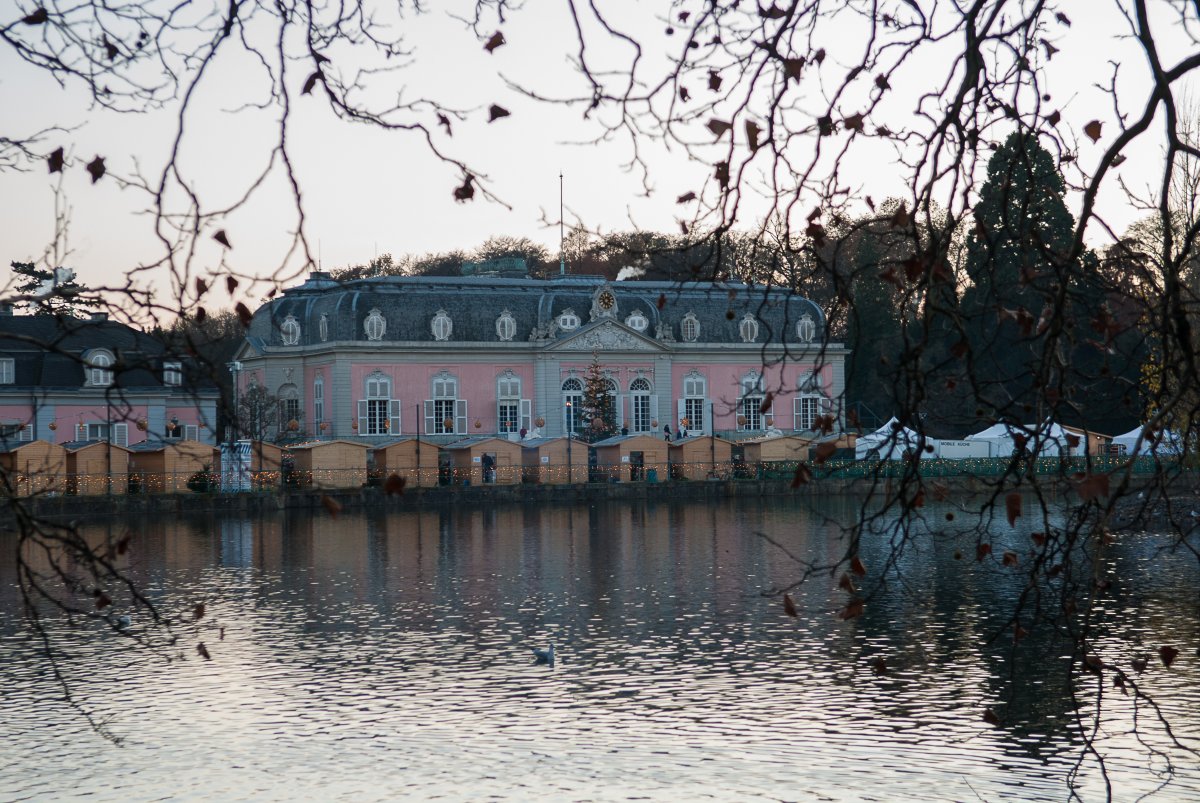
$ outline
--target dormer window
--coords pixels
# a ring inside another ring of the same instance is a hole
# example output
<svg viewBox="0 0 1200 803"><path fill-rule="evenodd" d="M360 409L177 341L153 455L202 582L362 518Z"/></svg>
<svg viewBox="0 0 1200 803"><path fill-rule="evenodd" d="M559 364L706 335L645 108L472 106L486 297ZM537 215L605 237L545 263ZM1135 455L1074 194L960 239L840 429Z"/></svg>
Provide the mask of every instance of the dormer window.
<svg viewBox="0 0 1200 803"><path fill-rule="evenodd" d="M327 341L329 337L329 329L328 314L322 314L319 320L318 331L320 340L323 342Z"/></svg>
<svg viewBox="0 0 1200 803"><path fill-rule="evenodd" d="M448 341L453 331L453 321L444 309L439 309L431 321L431 330L435 340L440 341Z"/></svg>
<svg viewBox="0 0 1200 803"><path fill-rule="evenodd" d="M180 386L183 382L183 367L181 362L165 362L163 365L163 384L169 386Z"/></svg>
<svg viewBox="0 0 1200 803"><path fill-rule="evenodd" d="M684 317L680 325L682 338L686 342L696 342L700 334L700 326L699 321L695 314L689 311Z"/></svg>
<svg viewBox="0 0 1200 803"><path fill-rule="evenodd" d="M280 326L280 331L283 345L289 346L298 344L300 339L301 331L300 325L294 316L288 314Z"/></svg>
<svg viewBox="0 0 1200 803"><path fill-rule="evenodd" d="M816 325L811 315L806 313L800 319L797 324L797 336L800 342L807 343L812 342L816 334Z"/></svg>
<svg viewBox="0 0 1200 803"><path fill-rule="evenodd" d="M739 325L739 333L743 342L750 343L757 341L759 333L759 324L752 314L747 313Z"/></svg>
<svg viewBox="0 0 1200 803"><path fill-rule="evenodd" d="M496 321L496 330L498 339L502 341L512 341L516 333L516 321L508 310L504 309Z"/></svg>
<svg viewBox="0 0 1200 803"><path fill-rule="evenodd" d="M96 387L106 387L113 385L113 372L111 368L115 362L112 353L105 350L94 350L88 356L87 361L88 367L86 371L87 384Z"/></svg>
<svg viewBox="0 0 1200 803"><path fill-rule="evenodd" d="M648 328L649 320L639 311L635 311L624 321L628 327L642 333Z"/></svg>
<svg viewBox="0 0 1200 803"><path fill-rule="evenodd" d="M564 331L571 331L580 327L580 319L572 309L567 309L558 317L557 322L559 328Z"/></svg>
<svg viewBox="0 0 1200 803"><path fill-rule="evenodd" d="M364 330L368 340L373 341L379 341L383 339L387 329L387 323L385 318L378 308L370 310L364 322Z"/></svg>

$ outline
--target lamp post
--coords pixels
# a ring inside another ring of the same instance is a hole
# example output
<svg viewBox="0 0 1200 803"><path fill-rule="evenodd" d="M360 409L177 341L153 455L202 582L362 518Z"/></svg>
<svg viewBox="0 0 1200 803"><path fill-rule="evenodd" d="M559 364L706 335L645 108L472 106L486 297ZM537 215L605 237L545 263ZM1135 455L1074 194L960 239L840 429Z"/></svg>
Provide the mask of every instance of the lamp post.
<svg viewBox="0 0 1200 803"><path fill-rule="evenodd" d="M572 410L572 402L568 400L566 404L567 455L568 459L568 484L573 484L573 467L571 455L573 427Z"/></svg>
<svg viewBox="0 0 1200 803"><path fill-rule="evenodd" d="M229 441L231 445L235 444L237 439L237 428L239 397L239 375L243 367L241 361L232 361L227 364L227 368L230 372L233 378L233 388L232 393L233 405Z"/></svg>

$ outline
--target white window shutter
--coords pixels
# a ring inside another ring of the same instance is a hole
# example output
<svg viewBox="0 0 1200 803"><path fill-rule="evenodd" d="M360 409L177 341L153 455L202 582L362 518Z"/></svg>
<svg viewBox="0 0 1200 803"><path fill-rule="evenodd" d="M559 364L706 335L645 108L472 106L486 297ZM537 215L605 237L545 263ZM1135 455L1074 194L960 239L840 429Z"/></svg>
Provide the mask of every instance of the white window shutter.
<svg viewBox="0 0 1200 803"><path fill-rule="evenodd" d="M111 442L115 445L124 447L128 446L128 424L124 423L113 424L113 436Z"/></svg>
<svg viewBox="0 0 1200 803"><path fill-rule="evenodd" d="M624 406L625 404L625 396L619 393L614 396L615 418L616 427L618 431L623 427L626 419Z"/></svg>
<svg viewBox="0 0 1200 803"><path fill-rule="evenodd" d="M424 400L425 434L430 434L437 431L434 419L434 404L433 400Z"/></svg>
<svg viewBox="0 0 1200 803"><path fill-rule="evenodd" d="M33 440L33 428L31 424L27 424L21 428L18 438L21 441L29 442Z"/></svg>
<svg viewBox="0 0 1200 803"><path fill-rule="evenodd" d="M800 431L803 429L802 424L802 396L797 396L793 398L793 431Z"/></svg>
<svg viewBox="0 0 1200 803"><path fill-rule="evenodd" d="M713 408L711 403L706 400L702 400L701 406L703 423L703 432L707 435L712 435L714 424L712 417Z"/></svg>
<svg viewBox="0 0 1200 803"><path fill-rule="evenodd" d="M358 435L367 435L368 419L367 411L368 405L367 400L358 400L357 406L358 414Z"/></svg>
<svg viewBox="0 0 1200 803"><path fill-rule="evenodd" d="M467 420L468 416L467 401L464 399L455 399L455 434L468 434Z"/></svg>
<svg viewBox="0 0 1200 803"><path fill-rule="evenodd" d="M685 406L685 402L682 398L677 400L677 407L676 422L677 426L686 417ZM689 425L687 429L691 429L694 422L688 421Z"/></svg>
<svg viewBox="0 0 1200 803"><path fill-rule="evenodd" d="M653 394L648 397L649 403L649 410L651 423L655 420L659 420L659 429L661 432L661 427L666 423L659 414L658 396ZM676 426L672 426L672 430L673 432Z"/></svg>
<svg viewBox="0 0 1200 803"><path fill-rule="evenodd" d="M389 433L395 436L402 435L401 422L401 402L397 399L393 399L389 401Z"/></svg>
<svg viewBox="0 0 1200 803"><path fill-rule="evenodd" d="M191 424L185 426L184 430L185 432L185 440L195 441L199 441L199 430L198 425L189 425ZM124 424L119 424L118 427L128 427Z"/></svg>
<svg viewBox="0 0 1200 803"><path fill-rule="evenodd" d="M519 405L520 427L528 432L532 429L532 404L530 399L521 399Z"/></svg>

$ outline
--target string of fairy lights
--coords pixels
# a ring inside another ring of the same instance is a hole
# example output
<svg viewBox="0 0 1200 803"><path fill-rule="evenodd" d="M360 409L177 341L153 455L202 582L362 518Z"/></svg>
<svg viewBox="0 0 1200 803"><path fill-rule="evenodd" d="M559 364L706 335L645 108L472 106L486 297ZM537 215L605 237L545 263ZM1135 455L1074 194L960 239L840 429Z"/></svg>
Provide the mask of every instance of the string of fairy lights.
<svg viewBox="0 0 1200 803"><path fill-rule="evenodd" d="M407 487L419 487L495 485L726 480L792 481L802 461L751 462L733 460L714 462L627 462L599 465L552 463L496 465L486 469L482 465L379 468L374 467L250 470L251 489L271 493L283 489L356 489L381 485L393 473L404 479ZM882 461L830 460L818 465L807 463L814 482L822 479L899 478L916 471L923 479L965 477L972 478L1037 475L1071 478L1079 475L1128 471L1139 475L1184 469L1180 460L1154 457L1079 456L1059 458L1020 458L922 459L915 465L909 460ZM104 473L14 472L9 475L16 496L63 493L83 495L133 493L155 494L218 490L220 486L220 472L205 468L201 471Z"/></svg>

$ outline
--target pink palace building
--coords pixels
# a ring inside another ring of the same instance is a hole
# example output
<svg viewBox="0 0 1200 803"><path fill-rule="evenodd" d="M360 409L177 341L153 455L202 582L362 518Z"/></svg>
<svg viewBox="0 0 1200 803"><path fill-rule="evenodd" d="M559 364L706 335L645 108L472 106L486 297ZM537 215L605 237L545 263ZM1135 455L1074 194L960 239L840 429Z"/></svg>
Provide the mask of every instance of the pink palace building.
<svg viewBox="0 0 1200 803"><path fill-rule="evenodd" d="M632 433L672 431L748 437L768 431L811 433L816 417L833 413L840 421L846 348L824 340L825 317L815 303L785 290L740 284L609 281L597 276L565 275L543 280L530 278L521 269L463 277L388 277L337 283L321 271L256 311L234 366L241 394L256 386L280 399L279 433L302 438L342 438L380 442L413 434L443 443L478 434L517 438L521 432L548 437L585 429L580 415L586 376L595 355L605 373L621 426Z"/></svg>

